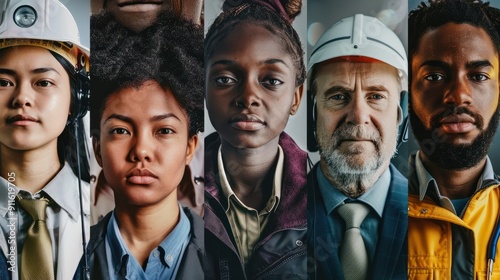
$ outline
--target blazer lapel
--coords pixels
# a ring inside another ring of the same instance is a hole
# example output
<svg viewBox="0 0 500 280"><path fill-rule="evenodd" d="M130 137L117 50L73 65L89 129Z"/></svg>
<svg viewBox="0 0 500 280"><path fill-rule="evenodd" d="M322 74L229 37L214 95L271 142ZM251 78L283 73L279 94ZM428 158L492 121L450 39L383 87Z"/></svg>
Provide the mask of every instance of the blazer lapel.
<svg viewBox="0 0 500 280"><path fill-rule="evenodd" d="M407 219L407 208L408 190L407 181L391 164L391 186L386 201L381 227L381 233L377 242L376 257L372 266L373 268L372 279L394 279L395 269L401 270L400 265L406 265L407 252L407 248L406 244L408 220Z"/></svg>

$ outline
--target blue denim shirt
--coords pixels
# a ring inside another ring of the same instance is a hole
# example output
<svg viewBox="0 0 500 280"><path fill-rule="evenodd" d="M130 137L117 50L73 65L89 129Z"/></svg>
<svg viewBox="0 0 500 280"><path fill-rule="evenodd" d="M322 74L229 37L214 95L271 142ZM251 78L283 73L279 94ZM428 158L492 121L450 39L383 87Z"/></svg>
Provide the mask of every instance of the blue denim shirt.
<svg viewBox="0 0 500 280"><path fill-rule="evenodd" d="M180 219L178 223L171 233L151 252L148 258L146 267L144 270L128 249L121 235L113 212L108 225L105 243L106 245L106 253L109 270L109 279L136 279L140 280L163 279L175 279L183 255L190 238L190 223L184 212L180 207Z"/></svg>

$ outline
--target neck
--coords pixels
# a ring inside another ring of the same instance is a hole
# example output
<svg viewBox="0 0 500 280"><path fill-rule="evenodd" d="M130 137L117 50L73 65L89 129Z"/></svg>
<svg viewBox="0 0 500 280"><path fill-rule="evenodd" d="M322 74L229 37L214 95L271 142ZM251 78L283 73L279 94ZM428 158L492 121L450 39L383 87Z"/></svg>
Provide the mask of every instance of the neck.
<svg viewBox="0 0 500 280"><path fill-rule="evenodd" d="M451 199L456 199L470 197L475 192L478 181L486 165L486 157L481 160L477 165L465 170L450 170L439 167L427 157L424 153L420 152L419 154L423 164L426 169L433 177L436 181L441 195L445 196Z"/></svg>
<svg viewBox="0 0 500 280"><path fill-rule="evenodd" d="M180 218L180 210L175 191L163 201L156 205L144 207L133 206L123 203L117 202L114 212L122 238L130 251L141 265L145 267L150 253L169 235L178 223Z"/></svg>
<svg viewBox="0 0 500 280"><path fill-rule="evenodd" d="M39 191L58 173L61 168L57 152L57 141L36 149L24 151L11 149L3 145L0 146L0 175L4 178L15 177L15 181L11 182L21 189L34 193Z"/></svg>
<svg viewBox="0 0 500 280"><path fill-rule="evenodd" d="M235 148L226 142L222 141L222 154L226 176L234 192L239 199L248 206L259 210L267 201L271 193L278 154L278 137L265 145L257 148L245 149Z"/></svg>

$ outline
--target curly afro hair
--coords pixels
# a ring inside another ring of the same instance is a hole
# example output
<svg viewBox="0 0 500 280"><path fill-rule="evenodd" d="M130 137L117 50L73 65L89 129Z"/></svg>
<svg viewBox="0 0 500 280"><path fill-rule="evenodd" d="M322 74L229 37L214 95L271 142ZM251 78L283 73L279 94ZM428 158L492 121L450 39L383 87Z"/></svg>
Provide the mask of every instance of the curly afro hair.
<svg viewBox="0 0 500 280"><path fill-rule="evenodd" d="M92 136L99 135L100 127L100 120L106 102L110 95L124 88L139 87L147 81L153 80L159 83L162 87L169 88L177 101L186 112L189 119L189 137L203 131L204 89L203 42L203 28L187 20L181 19L170 12L166 11L159 15L158 20L151 26L138 33L134 33L118 24L107 11L91 16L91 47L92 51L91 60L91 132Z"/></svg>

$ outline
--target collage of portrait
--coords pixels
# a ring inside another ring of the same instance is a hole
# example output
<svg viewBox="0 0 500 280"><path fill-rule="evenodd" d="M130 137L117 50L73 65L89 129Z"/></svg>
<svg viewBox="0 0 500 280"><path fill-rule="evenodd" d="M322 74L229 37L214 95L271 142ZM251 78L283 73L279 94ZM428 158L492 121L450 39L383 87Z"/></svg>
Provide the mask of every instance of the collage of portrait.
<svg viewBox="0 0 500 280"><path fill-rule="evenodd" d="M269 280L279 279L344 280L419 279L440 280L500 280L500 175L500 132L496 133L500 122L500 0L127 0L0 0L0 247L0 280L178 279Z"/></svg>

